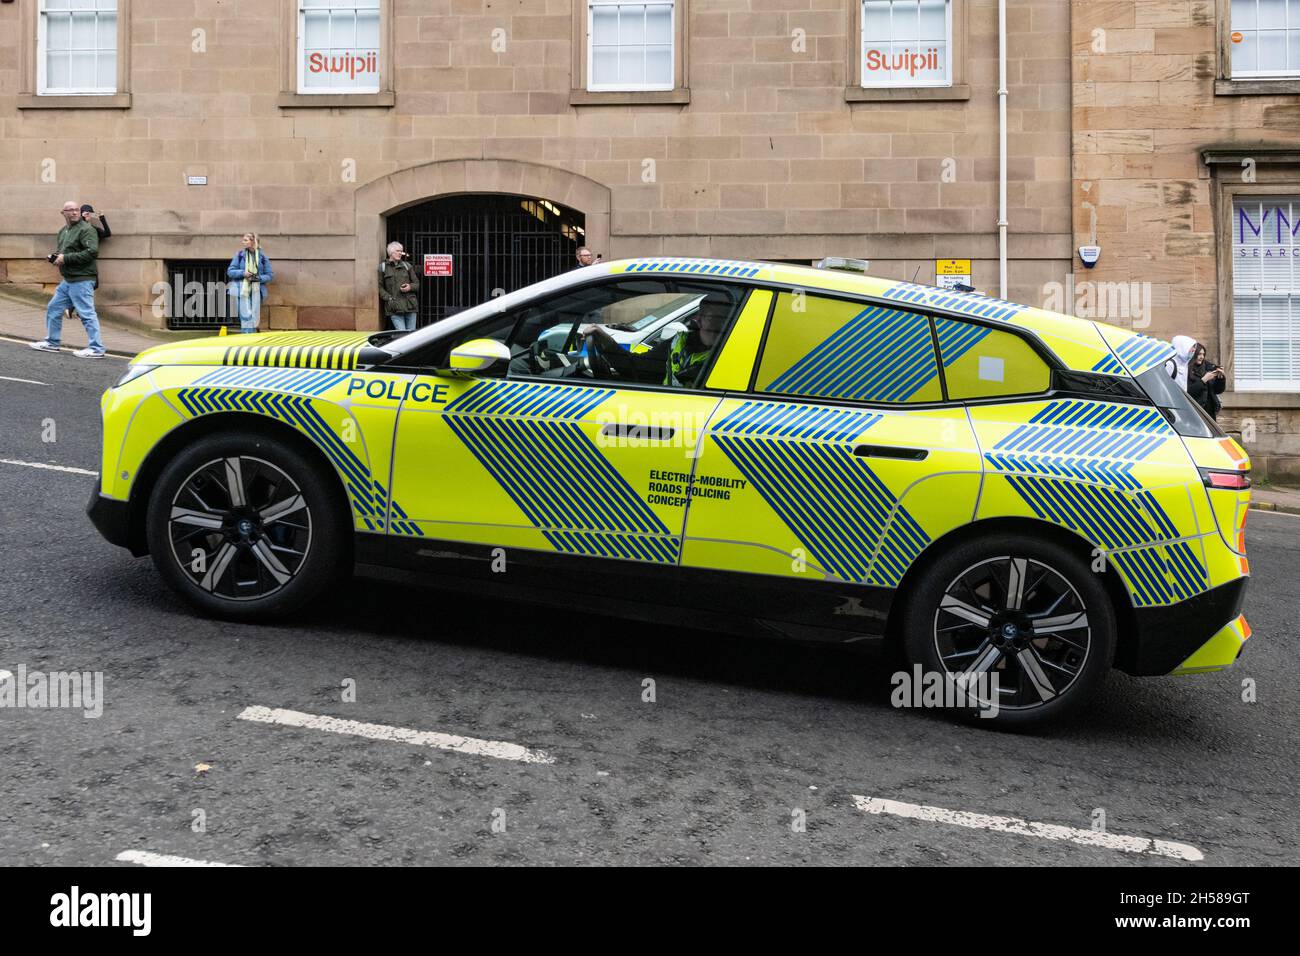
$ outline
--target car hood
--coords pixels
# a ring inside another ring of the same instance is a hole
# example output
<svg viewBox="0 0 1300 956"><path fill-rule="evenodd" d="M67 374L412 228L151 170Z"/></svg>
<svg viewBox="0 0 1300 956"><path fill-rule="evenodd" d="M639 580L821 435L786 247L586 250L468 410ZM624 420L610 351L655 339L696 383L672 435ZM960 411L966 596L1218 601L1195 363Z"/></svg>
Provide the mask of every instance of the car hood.
<svg viewBox="0 0 1300 956"><path fill-rule="evenodd" d="M352 369L357 367L360 353L369 348L368 338L374 333L354 331L305 332L293 331L207 337L157 346L139 353L134 360L135 364L157 365L218 365L337 369Z"/></svg>

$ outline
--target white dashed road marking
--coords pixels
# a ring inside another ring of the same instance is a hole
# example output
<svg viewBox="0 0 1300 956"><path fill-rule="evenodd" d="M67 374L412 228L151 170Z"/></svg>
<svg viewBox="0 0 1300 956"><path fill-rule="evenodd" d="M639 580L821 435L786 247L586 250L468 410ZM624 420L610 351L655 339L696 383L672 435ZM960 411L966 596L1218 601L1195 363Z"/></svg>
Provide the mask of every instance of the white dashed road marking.
<svg viewBox="0 0 1300 956"><path fill-rule="evenodd" d="M49 464L6 459L0 459L0 464L16 465L40 469L90 476L98 476L99 472L81 469L73 467L53 465Z"/></svg>
<svg viewBox="0 0 1300 956"><path fill-rule="evenodd" d="M157 854L151 852L131 850L117 854L116 861L133 863L148 867L240 867L242 865L193 859L177 856Z"/></svg>
<svg viewBox="0 0 1300 956"><path fill-rule="evenodd" d="M857 809L869 814L890 815L919 820L1074 843L1086 846L1153 855L1188 861L1202 861L1204 857L1201 851L1188 844L1114 834L957 810L854 795L853 799Z"/></svg>
<svg viewBox="0 0 1300 956"><path fill-rule="evenodd" d="M0 376L0 381L5 381L35 385L48 386L48 383L32 380L7 376Z"/></svg>
<svg viewBox="0 0 1300 956"><path fill-rule="evenodd" d="M512 743L367 723L288 710L251 705L238 715L238 719L271 724L311 729L384 741L397 742L499 759L539 764L550 764L556 762L548 754Z"/></svg>

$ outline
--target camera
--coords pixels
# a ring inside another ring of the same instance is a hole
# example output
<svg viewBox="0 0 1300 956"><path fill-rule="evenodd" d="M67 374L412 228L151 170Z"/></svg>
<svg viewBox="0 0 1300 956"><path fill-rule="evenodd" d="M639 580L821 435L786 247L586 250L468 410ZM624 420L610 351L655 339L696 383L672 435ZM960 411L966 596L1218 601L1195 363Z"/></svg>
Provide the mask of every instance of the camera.
<svg viewBox="0 0 1300 956"><path fill-rule="evenodd" d="M59 253L52 253L46 256L47 261L53 264L58 257Z"/></svg>

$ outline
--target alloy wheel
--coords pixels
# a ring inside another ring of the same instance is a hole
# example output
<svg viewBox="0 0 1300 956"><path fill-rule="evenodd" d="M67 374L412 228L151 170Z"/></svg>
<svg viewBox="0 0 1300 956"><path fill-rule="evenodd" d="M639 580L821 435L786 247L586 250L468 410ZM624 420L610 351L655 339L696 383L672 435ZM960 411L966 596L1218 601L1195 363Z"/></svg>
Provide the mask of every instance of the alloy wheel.
<svg viewBox="0 0 1300 956"><path fill-rule="evenodd" d="M300 569L310 549L312 536L311 513L298 485L281 469L262 459L245 456L218 458L199 467L182 482L173 498L168 519L168 533L174 558L196 587L225 600L245 601L263 598L285 587Z"/></svg>
<svg viewBox="0 0 1300 956"><path fill-rule="evenodd" d="M1082 673L1093 642L1086 607L1077 590L1061 573L1042 561L1014 556L1001 556L979 562L958 575L945 590L934 618L934 640L938 658L949 675L968 682L996 676L1000 708L1025 709L1042 706L1066 693Z"/></svg>

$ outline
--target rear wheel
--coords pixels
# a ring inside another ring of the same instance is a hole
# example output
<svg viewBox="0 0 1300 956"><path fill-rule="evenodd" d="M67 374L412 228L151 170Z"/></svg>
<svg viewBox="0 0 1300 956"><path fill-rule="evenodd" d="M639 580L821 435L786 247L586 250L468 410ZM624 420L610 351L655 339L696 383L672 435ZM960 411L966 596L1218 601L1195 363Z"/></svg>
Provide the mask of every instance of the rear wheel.
<svg viewBox="0 0 1300 956"><path fill-rule="evenodd" d="M350 532L343 519L338 491L317 464L295 449L254 433L228 433L209 436L186 448L164 468L149 497L146 529L150 550L158 570L175 590L205 612L232 618L247 619L288 615L321 594L335 577L350 570Z"/></svg>
<svg viewBox="0 0 1300 956"><path fill-rule="evenodd" d="M1051 542L1020 535L1000 535L968 542L946 552L924 571L906 610L904 642L909 662L939 673L971 692L966 713L997 710L992 720L1001 726L1029 726L1062 717L1082 705L1095 691L1112 664L1115 640L1115 613L1100 575L1076 554Z"/></svg>

